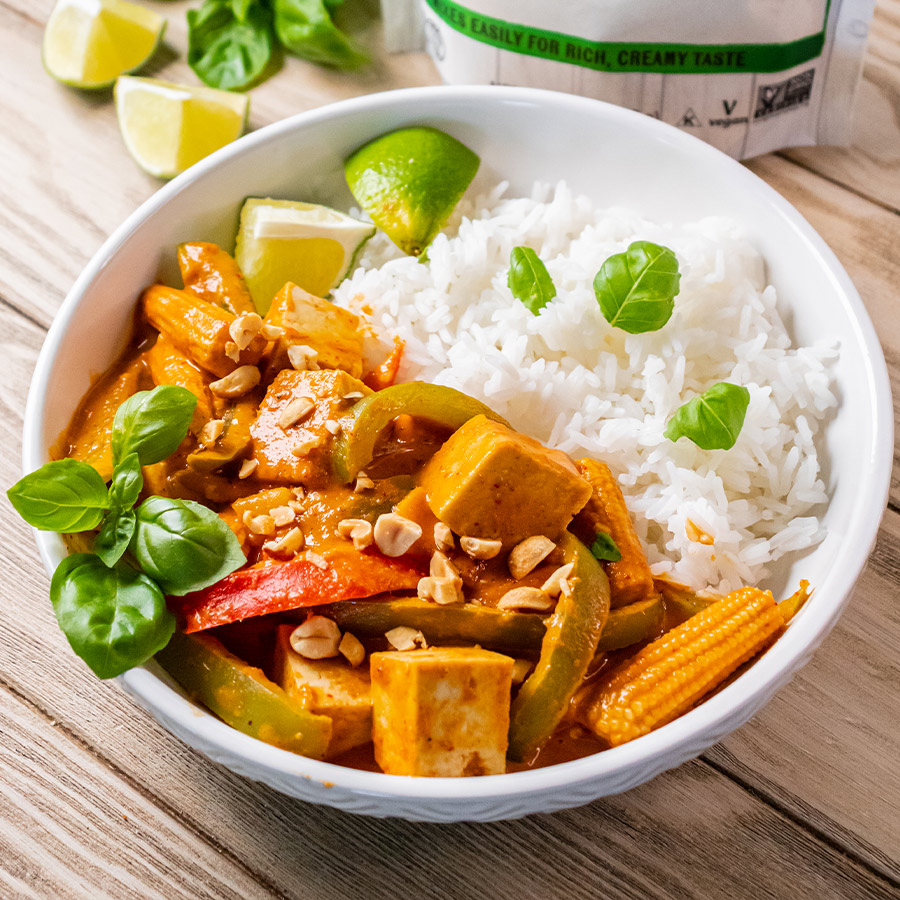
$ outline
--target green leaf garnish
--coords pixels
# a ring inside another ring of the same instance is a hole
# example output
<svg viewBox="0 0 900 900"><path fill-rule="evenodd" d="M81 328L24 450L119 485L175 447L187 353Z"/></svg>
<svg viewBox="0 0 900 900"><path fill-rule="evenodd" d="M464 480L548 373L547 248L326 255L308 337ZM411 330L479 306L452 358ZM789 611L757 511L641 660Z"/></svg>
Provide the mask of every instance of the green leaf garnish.
<svg viewBox="0 0 900 900"><path fill-rule="evenodd" d="M614 562L622 560L622 555L616 543L610 534L602 531L598 531L590 548L590 552L597 560Z"/></svg>
<svg viewBox="0 0 900 900"><path fill-rule="evenodd" d="M31 525L41 530L68 533L90 530L100 523L109 504L107 485L98 472L87 463L73 459L64 459L48 463L23 478L6 491L11 503L22 518Z"/></svg>
<svg viewBox="0 0 900 900"><path fill-rule="evenodd" d="M647 241L638 241L631 244L626 251L607 258L594 278L594 291L602 312L609 324L632 334L654 331L663 327L670 318L674 308L674 299L680 290L680 274L676 256L670 249Z"/></svg>
<svg viewBox="0 0 900 900"><path fill-rule="evenodd" d="M59 624L76 654L83 659L100 678L110 678L146 661L167 644L175 628L175 619L166 607L165 598L159 588L150 578L121 562L110 569L94 554L79 553L69 556L60 563L51 579L50 598Z"/></svg>
<svg viewBox="0 0 900 900"><path fill-rule="evenodd" d="M235 534L217 514L203 505L191 501L153 496L145 500L137 510L137 525L129 548L143 571L157 582L166 594L181 595L207 587L244 564L246 560Z"/></svg>
<svg viewBox="0 0 900 900"><path fill-rule="evenodd" d="M370 57L334 24L331 13L341 4L335 0L273 0L275 30L279 41L287 51L309 61L342 69L356 68L368 62Z"/></svg>
<svg viewBox="0 0 900 900"><path fill-rule="evenodd" d="M196 396L187 389L172 385L161 385L150 391L138 392L126 400L118 409L114 418L111 437L113 461L116 466L127 454L136 453L141 465L151 465L164 459L173 453L187 434L197 402Z"/></svg>
<svg viewBox="0 0 900 900"><path fill-rule="evenodd" d="M544 264L535 251L528 247L516 246L511 253L507 282L514 297L520 301L532 314L537 315L557 294L555 286Z"/></svg>
<svg viewBox="0 0 900 900"><path fill-rule="evenodd" d="M742 428L749 403L750 393L746 387L720 381L702 394L681 406L669 421L664 433L665 437L673 441L685 436L704 450L722 449L727 450L733 447Z"/></svg>
<svg viewBox="0 0 900 900"><path fill-rule="evenodd" d="M271 61L275 42L270 5L259 0L206 0L199 9L188 10L188 63L200 79L209 86L220 89L237 90L249 87L264 74Z"/></svg>

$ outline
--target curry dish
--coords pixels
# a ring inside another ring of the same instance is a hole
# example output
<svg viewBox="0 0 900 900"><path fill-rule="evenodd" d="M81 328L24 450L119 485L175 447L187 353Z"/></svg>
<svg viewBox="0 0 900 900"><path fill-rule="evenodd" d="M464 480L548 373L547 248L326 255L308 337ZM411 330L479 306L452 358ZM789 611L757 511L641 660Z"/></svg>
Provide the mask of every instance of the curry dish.
<svg viewBox="0 0 900 900"><path fill-rule="evenodd" d="M355 315L288 282L263 318L257 313L233 258L213 244L189 243L178 248L184 288L152 285L141 298L132 342L114 366L93 385L63 438L57 455L89 462L108 481L114 470L110 436L116 411L127 397L163 384L185 387L197 400L188 434L173 455L143 468L143 495L192 500L214 510L235 534L247 563L207 588L166 598L180 629L156 659L184 688L234 728L290 751L400 775L455 776L495 774L594 753L640 736L684 713L773 640L805 598L804 590L778 605L768 592L749 587L720 599L698 597L677 586L654 581L613 472L599 459L574 460L515 430L485 405L450 388L422 383L395 384L404 346L400 343L374 366L365 359L365 325Z"/></svg>

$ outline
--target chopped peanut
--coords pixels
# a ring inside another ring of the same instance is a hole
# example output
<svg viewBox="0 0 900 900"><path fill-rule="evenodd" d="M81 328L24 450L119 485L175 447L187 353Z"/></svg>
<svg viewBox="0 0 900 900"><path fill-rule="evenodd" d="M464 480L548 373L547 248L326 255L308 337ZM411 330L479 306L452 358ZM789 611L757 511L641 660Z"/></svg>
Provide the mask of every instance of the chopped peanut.
<svg viewBox="0 0 900 900"><path fill-rule="evenodd" d="M400 556L407 552L422 535L422 528L415 522L393 513L386 513L377 518L374 528L374 541L379 550L387 556L392 557Z"/></svg>
<svg viewBox="0 0 900 900"><path fill-rule="evenodd" d="M359 552L372 545L373 539L373 527L371 523L366 520L357 518L350 518L339 521L338 530L341 536L352 540L354 546Z"/></svg>
<svg viewBox="0 0 900 900"><path fill-rule="evenodd" d="M365 472L361 471L357 475L354 488L354 493L361 493L367 490L374 488L374 482L369 478Z"/></svg>
<svg viewBox="0 0 900 900"><path fill-rule="evenodd" d="M246 312L234 318L229 327L229 334L240 352L245 350L259 333L262 326L262 319L256 312Z"/></svg>
<svg viewBox="0 0 900 900"><path fill-rule="evenodd" d="M432 600L440 605L445 605L464 601L461 579L457 577L437 576L427 576L420 579L417 586L417 594L420 599Z"/></svg>
<svg viewBox="0 0 900 900"><path fill-rule="evenodd" d="M511 575L518 580L523 578L528 574L550 554L557 545L543 535L535 535L527 538L515 546L510 553L508 564Z"/></svg>
<svg viewBox="0 0 900 900"><path fill-rule="evenodd" d="M398 651L409 651L417 648L426 649L427 643L425 638L421 631L408 626L398 626L386 632L385 636L390 644Z"/></svg>
<svg viewBox="0 0 900 900"><path fill-rule="evenodd" d="M322 659L338 656L341 637L340 629L334 621L324 616L314 615L295 628L290 637L290 643L295 652L308 659Z"/></svg>
<svg viewBox="0 0 900 900"><path fill-rule="evenodd" d="M498 603L498 608L505 609L533 609L539 611L547 611L552 607L553 603L549 595L541 589L523 586L511 589L505 593Z"/></svg>
<svg viewBox="0 0 900 900"><path fill-rule="evenodd" d="M502 541L486 539L468 536L460 536L460 546L467 555L475 559L484 560L491 559L498 555L502 547Z"/></svg>
<svg viewBox="0 0 900 900"><path fill-rule="evenodd" d="M570 562L556 569L541 586L541 590L555 598L562 594L566 596L571 596L572 586L569 578L574 568L574 562Z"/></svg>
<svg viewBox="0 0 900 900"><path fill-rule="evenodd" d="M316 403L308 397L296 397L284 406L279 415L277 420L280 427L285 431L305 418L315 409Z"/></svg>
<svg viewBox="0 0 900 900"><path fill-rule="evenodd" d="M294 521L296 515L294 510L289 506L280 506L269 510L274 522L277 527L282 527Z"/></svg>
<svg viewBox="0 0 900 900"><path fill-rule="evenodd" d="M349 632L345 632L338 646L339 651L353 667L357 667L364 661L366 653L363 645L356 636Z"/></svg>
<svg viewBox="0 0 900 900"><path fill-rule="evenodd" d="M456 548L453 533L447 525L441 522L437 522L434 527L434 542L437 549L446 553Z"/></svg>
<svg viewBox="0 0 900 900"><path fill-rule="evenodd" d="M212 392L218 396L229 398L234 398L242 396L258 385L260 381L260 372L256 366L246 365L239 367L224 377L211 383L209 387Z"/></svg>
<svg viewBox="0 0 900 900"><path fill-rule="evenodd" d="M287 350L288 358L292 367L297 370L316 370L319 368L317 360L318 356L318 352L314 349L306 345L292 345Z"/></svg>
<svg viewBox="0 0 900 900"><path fill-rule="evenodd" d="M245 479L254 473L258 466L258 461L255 459L247 459L242 462L238 475L238 479Z"/></svg>
<svg viewBox="0 0 900 900"><path fill-rule="evenodd" d="M302 531L299 527L295 527L286 532L278 541L268 541L263 544L263 548L269 552L278 555L293 555L302 548L305 541L305 537Z"/></svg>

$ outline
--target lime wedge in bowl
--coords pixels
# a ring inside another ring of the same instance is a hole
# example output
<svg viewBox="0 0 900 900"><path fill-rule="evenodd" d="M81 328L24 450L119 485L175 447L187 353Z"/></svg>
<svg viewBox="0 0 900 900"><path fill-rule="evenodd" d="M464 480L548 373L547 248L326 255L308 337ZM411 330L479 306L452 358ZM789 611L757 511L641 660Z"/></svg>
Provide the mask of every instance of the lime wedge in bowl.
<svg viewBox="0 0 900 900"><path fill-rule="evenodd" d="M134 159L145 171L159 178L171 178L211 153L240 136L245 126L250 100L244 95L204 87L183 85L147 78L122 76L116 81L115 100L119 125L127 148Z"/></svg>
<svg viewBox="0 0 900 900"><path fill-rule="evenodd" d="M44 68L54 78L71 86L88 89L97 89L111 86L119 75L137 70L153 55L166 27L166 18L149 9L123 0L58 0L51 14L44 32L42 53Z"/></svg>
<svg viewBox="0 0 900 900"><path fill-rule="evenodd" d="M398 247L409 255L418 256L428 245L444 225L476 173L480 162L476 154L453 137L435 128L418 126L393 131L376 138L358 149L345 160L344 169L348 186L359 204Z"/></svg>
<svg viewBox="0 0 900 900"><path fill-rule="evenodd" d="M267 311L275 295L289 280L315 296L323 297L348 274L362 246L375 232L374 226L327 207L306 202L260 198L248 198L242 207L234 257L244 276L257 309L262 315Z"/></svg>

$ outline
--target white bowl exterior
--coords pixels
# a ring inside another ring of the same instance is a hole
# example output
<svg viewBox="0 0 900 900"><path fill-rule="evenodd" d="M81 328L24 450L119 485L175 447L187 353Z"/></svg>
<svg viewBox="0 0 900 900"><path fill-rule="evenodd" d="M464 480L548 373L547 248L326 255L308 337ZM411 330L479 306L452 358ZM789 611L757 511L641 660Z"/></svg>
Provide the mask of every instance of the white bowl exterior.
<svg viewBox="0 0 900 900"><path fill-rule="evenodd" d="M23 450L25 471L41 466L94 375L106 369L121 348L139 291L156 278L173 276L176 244L186 240L209 240L231 246L241 202L247 195L303 198L346 209L353 201L343 180L341 161L353 149L377 134L410 124L431 124L450 132L482 156L478 184L510 180L512 195L529 192L532 182L564 180L601 204L633 207L650 219L684 221L720 214L739 221L764 256L795 343L837 339L842 352L834 373L841 405L826 434L827 482L832 498L824 517L829 536L819 547L774 574L775 589L804 577L815 586L815 598L752 669L702 705L663 728L632 743L581 760L529 772L470 779L412 779L354 770L296 756L240 734L189 701L155 664L125 673L121 685L171 731L226 767L296 797L361 813L433 821L492 820L569 807L630 788L700 753L751 717L808 659L834 625L873 546L888 490L893 453L893 412L887 373L879 342L854 286L828 247L793 207L747 169L691 136L636 113L580 97L521 88L463 87L410 89L351 100L299 115L251 134L198 164L147 200L104 244L68 295L48 335L37 366L27 406ZM36 534L49 572L66 552L57 535Z"/></svg>

